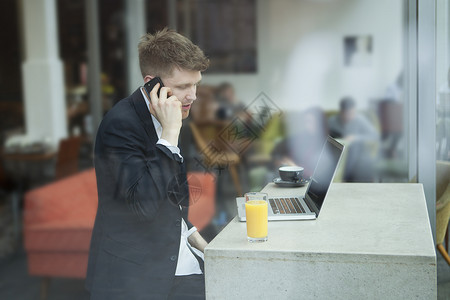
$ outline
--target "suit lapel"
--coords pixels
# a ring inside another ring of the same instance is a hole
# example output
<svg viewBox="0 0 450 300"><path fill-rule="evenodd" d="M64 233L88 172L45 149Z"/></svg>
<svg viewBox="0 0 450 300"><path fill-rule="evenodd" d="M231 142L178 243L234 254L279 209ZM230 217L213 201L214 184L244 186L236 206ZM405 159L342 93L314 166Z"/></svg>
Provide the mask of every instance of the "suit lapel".
<svg viewBox="0 0 450 300"><path fill-rule="evenodd" d="M158 140L157 135L151 116L144 98L139 87L132 95L131 101L136 112L144 126L144 128L151 141L152 144L156 144Z"/></svg>

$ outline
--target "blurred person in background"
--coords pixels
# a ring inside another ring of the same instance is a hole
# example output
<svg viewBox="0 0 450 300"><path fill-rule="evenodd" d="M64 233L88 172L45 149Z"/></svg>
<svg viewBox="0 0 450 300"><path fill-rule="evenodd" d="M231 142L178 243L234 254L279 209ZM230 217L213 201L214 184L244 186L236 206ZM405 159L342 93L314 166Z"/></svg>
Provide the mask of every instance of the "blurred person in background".
<svg viewBox="0 0 450 300"><path fill-rule="evenodd" d="M342 139L347 148L346 163L344 175L344 181L355 182L371 182L374 178L374 160L371 154L370 146L377 145L379 138L379 134L375 128L365 116L357 112L356 108L356 104L353 98L349 97L345 97L340 102L340 108L339 113L330 117L328 121L328 125L331 137Z"/></svg>
<svg viewBox="0 0 450 300"><path fill-rule="evenodd" d="M296 165L304 168L304 177L308 178L313 174L315 166L317 162L323 145L328 135L328 131L325 114L321 108L317 107L311 107L305 111L297 118L291 118L295 121L301 120L301 124L287 124L296 129L296 133L289 136L278 143L272 152L272 157L274 161L274 169L277 170L280 166L287 165Z"/></svg>
<svg viewBox="0 0 450 300"><path fill-rule="evenodd" d="M94 160L98 191L98 209L92 236L86 285L92 299L205 299L202 253L207 243L188 220L189 191L187 184L184 160L177 145L183 119L188 117L191 105L196 99L196 88L201 78L201 72L208 68L209 62L202 50L185 37L171 30L164 29L154 34L147 34L142 37L138 46L140 67L145 83L156 77L161 77L164 87L157 85L151 90L149 99L145 91L139 88L130 96L118 102L105 116L98 130L96 139Z"/></svg>
<svg viewBox="0 0 450 300"><path fill-rule="evenodd" d="M219 85L216 89L215 93L215 97L219 104L216 114L217 119L221 120L225 120L233 118L239 114L244 112L245 106L237 99L234 88L231 84L227 82L223 82L223 83Z"/></svg>

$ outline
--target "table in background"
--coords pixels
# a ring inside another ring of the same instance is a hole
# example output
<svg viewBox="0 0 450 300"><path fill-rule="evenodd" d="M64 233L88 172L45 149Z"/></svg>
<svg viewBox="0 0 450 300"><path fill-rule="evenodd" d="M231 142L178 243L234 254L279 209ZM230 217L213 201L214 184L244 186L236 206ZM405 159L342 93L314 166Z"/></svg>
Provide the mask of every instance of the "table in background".
<svg viewBox="0 0 450 300"><path fill-rule="evenodd" d="M437 298L436 257L422 184L360 183L336 183L331 186L318 220L309 221L295 221L269 222L268 242L253 244L246 242L246 224L235 219L226 226L207 247L205 251L206 294L208 299L375 299L433 299ZM289 195L305 193L305 188L280 188L270 183L262 191L272 195Z"/></svg>
<svg viewBox="0 0 450 300"><path fill-rule="evenodd" d="M49 150L35 153L23 153L17 152L9 153L0 151L1 163L3 163L6 175L12 180L15 186L15 192L12 193L11 198L11 205L14 227L15 246L17 246L21 232L20 223L21 225L20 208L20 203L26 190L36 185L42 184L48 176L46 176L45 172L56 158L58 152Z"/></svg>

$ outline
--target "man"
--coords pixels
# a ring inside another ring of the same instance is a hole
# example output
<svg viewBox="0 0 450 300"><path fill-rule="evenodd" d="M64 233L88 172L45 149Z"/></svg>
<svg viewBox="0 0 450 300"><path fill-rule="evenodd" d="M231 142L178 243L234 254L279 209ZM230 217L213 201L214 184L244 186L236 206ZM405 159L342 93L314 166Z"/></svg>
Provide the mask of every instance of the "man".
<svg viewBox="0 0 450 300"><path fill-rule="evenodd" d="M160 77L165 87L157 85L150 91L150 100L141 88L118 103L107 113L100 126L96 137L94 162L96 172L99 204L92 236L86 284L92 299L204 299L204 278L201 258L194 254L204 250L206 242L187 219L187 208L189 202L185 168L183 158L177 145L183 119L188 117L191 105L196 99L196 87L201 79L201 74L208 66L209 62L201 50L188 39L173 31L165 29L152 35L148 34L142 37L138 46L140 66L145 83L156 77Z"/></svg>
<svg viewBox="0 0 450 300"><path fill-rule="evenodd" d="M374 178L374 163L371 150L378 145L379 134L373 125L362 115L357 113L356 108L356 104L353 98L345 97L340 102L340 109L339 114L330 117L328 124L331 137L342 138L347 147L346 164L344 175L344 181L357 182L372 182Z"/></svg>

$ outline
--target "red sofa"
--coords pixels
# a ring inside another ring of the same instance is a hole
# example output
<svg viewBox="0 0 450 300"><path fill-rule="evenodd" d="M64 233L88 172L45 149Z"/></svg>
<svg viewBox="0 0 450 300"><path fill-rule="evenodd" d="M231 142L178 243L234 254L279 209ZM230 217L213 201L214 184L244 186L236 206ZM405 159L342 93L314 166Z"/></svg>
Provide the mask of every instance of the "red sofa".
<svg viewBox="0 0 450 300"><path fill-rule="evenodd" d="M25 195L24 218L24 244L28 260L28 268L29 274L47 277L61 277L84 278L86 274L89 246L97 208L97 190L94 168L30 191Z"/></svg>
<svg viewBox="0 0 450 300"><path fill-rule="evenodd" d="M85 278L86 273L90 241L97 208L97 191L95 173L94 168L30 191L25 196L24 219L24 243L28 261L28 270L30 275L49 277ZM209 173L196 172L187 174L190 185L191 205L188 218L200 231L211 221L215 213L215 177Z"/></svg>

